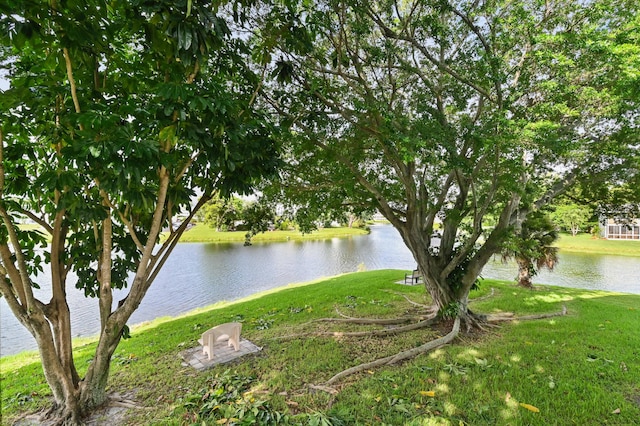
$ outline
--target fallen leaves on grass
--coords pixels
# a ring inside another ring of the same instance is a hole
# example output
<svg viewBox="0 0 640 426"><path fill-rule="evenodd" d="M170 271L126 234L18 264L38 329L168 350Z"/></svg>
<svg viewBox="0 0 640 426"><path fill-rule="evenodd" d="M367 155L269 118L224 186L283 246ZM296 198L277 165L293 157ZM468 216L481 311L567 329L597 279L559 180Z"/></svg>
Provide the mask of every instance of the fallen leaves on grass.
<svg viewBox="0 0 640 426"><path fill-rule="evenodd" d="M539 413L540 411L538 408L530 404L520 402L518 405L530 411L535 413ZM512 396L508 391L505 396L505 403L509 404L512 400ZM514 400L513 400L512 404L514 404L518 401Z"/></svg>
<svg viewBox="0 0 640 426"><path fill-rule="evenodd" d="M530 411L535 413L539 413L540 411L538 408L530 404L524 403L519 403L520 406Z"/></svg>

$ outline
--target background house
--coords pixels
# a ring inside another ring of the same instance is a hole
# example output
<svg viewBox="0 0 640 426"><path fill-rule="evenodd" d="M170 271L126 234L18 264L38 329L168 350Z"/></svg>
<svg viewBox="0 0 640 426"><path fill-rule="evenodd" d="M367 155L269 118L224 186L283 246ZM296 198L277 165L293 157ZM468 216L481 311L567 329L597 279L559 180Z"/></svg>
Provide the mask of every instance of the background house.
<svg viewBox="0 0 640 426"><path fill-rule="evenodd" d="M640 219L636 218L637 219L625 220L623 223L613 218L602 218L600 222L600 229L601 237L608 239L629 240L640 240Z"/></svg>

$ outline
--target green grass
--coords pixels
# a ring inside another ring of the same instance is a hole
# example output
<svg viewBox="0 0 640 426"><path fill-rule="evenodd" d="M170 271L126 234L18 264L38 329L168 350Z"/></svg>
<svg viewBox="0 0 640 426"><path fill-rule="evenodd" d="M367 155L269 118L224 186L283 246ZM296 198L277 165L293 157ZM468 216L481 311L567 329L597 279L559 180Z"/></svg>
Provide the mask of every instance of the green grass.
<svg viewBox="0 0 640 426"><path fill-rule="evenodd" d="M321 330L360 330L364 327L308 322L321 317L336 317L336 308L346 315L361 317L390 317L417 312L398 292L417 302L426 302L423 288L395 284L405 272L388 270L349 274L269 293L233 303L220 304L177 319L165 318L134 328L131 339L122 342L113 359L109 389L123 393L134 392L136 402L151 409L132 410L130 424L182 425L192 414L185 401L207 394L210 378L228 369L235 373L254 377L254 397L268 400L272 408L289 414L323 412L343 419L346 424L429 425L433 424L472 425L631 425L640 417L640 296L542 286L531 292L506 283L486 279L473 297L484 295L493 287L497 291L493 297L473 304L475 310L488 313L510 311L525 314L559 311L564 303L568 309L568 316L539 320L507 323L490 333L463 335L453 344L396 366L380 368L346 378L338 386L338 395L310 391L308 384L320 384L344 368L419 345L448 330L418 330L395 337L348 338L312 337L284 340L275 337L301 332ZM243 321L243 336L264 349L258 354L202 373L182 365L178 352L197 345L197 337L210 326L234 320ZM32 353L1 358L3 422L10 422L21 412L41 409L49 404L48 391L37 356ZM81 342L77 350L78 368L85 371L96 343ZM540 412L531 412L519 403L535 406ZM434 391L433 397L420 393Z"/></svg>
<svg viewBox="0 0 640 426"><path fill-rule="evenodd" d="M346 237L356 235L365 235L370 231L359 228L348 228L324 228L308 234L303 234L298 231L271 231L258 234L252 238L252 243L296 240L310 240L329 239L339 237ZM244 242L246 231L220 232L204 224L198 224L184 233L180 240L182 242Z"/></svg>
<svg viewBox="0 0 640 426"><path fill-rule="evenodd" d="M578 252L600 254L622 255L627 256L640 256L640 241L634 240L610 240L593 237L587 234L579 234L574 237L569 234L562 234L555 245L562 251Z"/></svg>

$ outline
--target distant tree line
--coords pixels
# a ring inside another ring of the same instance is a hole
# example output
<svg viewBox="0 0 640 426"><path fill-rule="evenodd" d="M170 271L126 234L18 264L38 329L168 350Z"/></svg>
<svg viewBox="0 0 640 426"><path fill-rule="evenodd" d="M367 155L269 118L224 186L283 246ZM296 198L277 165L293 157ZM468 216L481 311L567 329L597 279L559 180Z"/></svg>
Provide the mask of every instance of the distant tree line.
<svg viewBox="0 0 640 426"><path fill-rule="evenodd" d="M242 198L234 195L226 197L217 194L203 206L198 215L197 220L221 232L228 231L246 231L252 235L270 230L289 230L300 229L304 232L308 232L314 229L331 227L335 225L349 227L363 227L372 216L371 212L356 212L347 208L340 212L326 215L318 218L312 223L305 222L304 227L299 223L304 221L304 212L299 209L269 203L265 198L255 199ZM302 218L301 222L297 218Z"/></svg>

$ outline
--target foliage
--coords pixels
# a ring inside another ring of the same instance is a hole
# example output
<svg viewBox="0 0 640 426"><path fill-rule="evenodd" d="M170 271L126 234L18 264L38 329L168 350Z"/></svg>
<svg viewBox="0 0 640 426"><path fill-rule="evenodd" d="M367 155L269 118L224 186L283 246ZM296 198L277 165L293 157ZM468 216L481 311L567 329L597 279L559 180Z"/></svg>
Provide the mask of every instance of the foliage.
<svg viewBox="0 0 640 426"><path fill-rule="evenodd" d="M260 233L268 231L274 224L276 218L274 212L269 205L256 201L255 201L250 203L246 206L242 215L247 232L245 235L245 245L250 245L252 237Z"/></svg>
<svg viewBox="0 0 640 426"><path fill-rule="evenodd" d="M530 215L522 224L519 232L513 235L504 245L501 254L504 261L515 257L519 269L517 281L519 286L531 288L531 279L537 275L539 269L546 268L552 270L558 261L557 248L553 246L559 235L555 226L545 212L537 211Z"/></svg>
<svg viewBox="0 0 640 426"><path fill-rule="evenodd" d="M203 422L214 421L219 424L255 425L253 424L270 425L281 424L285 422L286 417L281 413L273 410L265 400L256 398L250 388L256 378L234 374L227 370L221 374L217 374L208 380L207 386L196 393L185 396L183 404L188 413L193 412L193 416L188 415L184 416L190 419L192 424L202 424Z"/></svg>
<svg viewBox="0 0 640 426"><path fill-rule="evenodd" d="M265 29L254 38L254 51L267 58L264 62L279 83L265 86L265 100L281 117L281 125L289 130L285 140L285 166L268 192L295 206L301 227L350 205L362 211L377 209L398 230L422 271L431 297L441 309L456 301L464 303L481 270L492 255L499 252L515 226L573 186L633 180L639 171L637 143L638 96L628 92L638 76L632 70L637 61L637 28L627 22L637 22L638 4L622 0L563 0L552 4L533 1L364 1L356 0L279 2L259 11L255 23ZM488 228L485 218L495 219L495 225Z"/></svg>
<svg viewBox="0 0 640 426"><path fill-rule="evenodd" d="M593 214L592 210L589 207L572 203L564 203L556 206L554 210L551 214L551 218L561 229L569 231L575 237L587 225Z"/></svg>
<svg viewBox="0 0 640 426"><path fill-rule="evenodd" d="M12 0L0 4L0 66L9 85L0 98L0 277L0 292L13 312L38 341L45 376L53 392L56 420L77 424L84 414L104 402L110 359L127 329L126 324L196 211L215 193L249 192L260 177L273 172L277 164L277 148L269 121L255 106L255 95L261 78L251 70L245 41L229 27L231 19L218 1L140 1L32 2ZM65 294L76 289L98 299L101 324L100 342L83 378L77 371L71 344L70 314ZM49 273L52 285L41 300L31 290L37 273ZM47 238L35 231L23 230L16 225L27 219L37 223ZM186 212L187 220L175 230L170 221L174 215ZM114 303L112 290L128 287L127 297ZM161 229L168 228L167 238L159 245ZM196 193L203 194L200 203L190 205ZM236 11L247 6L243 2L234 4Z"/></svg>
<svg viewBox="0 0 640 426"><path fill-rule="evenodd" d="M458 317L461 311L461 307L459 303L457 302L451 302L451 303L440 310L440 315L441 315L443 319L450 320L454 319Z"/></svg>
<svg viewBox="0 0 640 426"><path fill-rule="evenodd" d="M640 193L637 189L640 185L640 179L629 181L609 188L605 196L590 204L595 205L595 210L599 217L605 219L613 219L615 223L627 225L633 225L635 220L640 218Z"/></svg>
<svg viewBox="0 0 640 426"><path fill-rule="evenodd" d="M235 374L226 369L222 374L218 373L207 381L207 387L185 397L182 405L187 411L184 415L192 425L206 424L209 420L213 420L217 424L250 425L292 425L325 426L341 426L346 424L340 416L333 415L320 412L304 413L297 415L290 415L274 410L268 400L255 397L259 393L250 388L258 381L252 377Z"/></svg>
<svg viewBox="0 0 640 426"><path fill-rule="evenodd" d="M366 226L366 221L371 219L372 215L370 212L364 212L356 213L351 210L348 210L343 213L340 223L350 228L355 227L361 227Z"/></svg>
<svg viewBox="0 0 640 426"><path fill-rule="evenodd" d="M234 230L236 221L240 219L242 215L244 207L244 203L242 199L232 196L225 198L221 197L220 194L216 194L212 199L205 203L201 210L202 216L202 221L209 226L219 231L227 231Z"/></svg>

